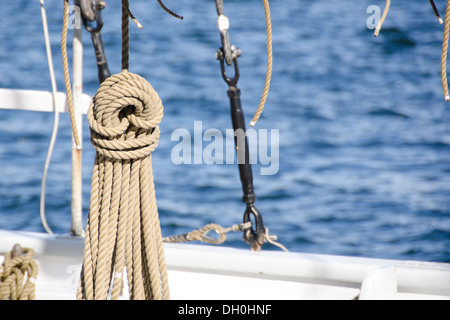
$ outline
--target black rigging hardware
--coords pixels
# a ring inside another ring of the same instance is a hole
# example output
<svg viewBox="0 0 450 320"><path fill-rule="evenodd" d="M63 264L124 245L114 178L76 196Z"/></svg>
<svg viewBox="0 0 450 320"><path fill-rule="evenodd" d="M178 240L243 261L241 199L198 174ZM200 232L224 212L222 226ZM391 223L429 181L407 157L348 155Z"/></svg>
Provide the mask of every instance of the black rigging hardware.
<svg viewBox="0 0 450 320"><path fill-rule="evenodd" d="M102 17L101 10L105 8L106 4L104 1L94 0L79 0L81 15L84 26L88 32L90 32L95 52L97 62L99 83L101 84L104 80L111 76L108 66L102 39L100 32L103 26L103 21Z"/></svg>
<svg viewBox="0 0 450 320"><path fill-rule="evenodd" d="M229 25L229 21L224 12L223 0L215 0L218 16L217 24L221 35L222 46L215 55L220 62L222 77L229 87L228 94L230 101L232 123L235 134L234 138L237 154L238 165L243 192L243 200L246 204L246 208L243 218L244 223L252 221L252 227L244 230L244 239L250 246L253 251L259 251L265 239L265 229L262 216L255 206L256 196L254 192L252 168L250 162L248 140L246 134L245 120L240 98L241 92L237 85L239 77L239 69L237 59L241 54L241 51L234 46L230 45L230 40L228 31ZM229 66L234 65L234 78L227 77L225 63ZM244 133L244 139L238 139L237 132Z"/></svg>

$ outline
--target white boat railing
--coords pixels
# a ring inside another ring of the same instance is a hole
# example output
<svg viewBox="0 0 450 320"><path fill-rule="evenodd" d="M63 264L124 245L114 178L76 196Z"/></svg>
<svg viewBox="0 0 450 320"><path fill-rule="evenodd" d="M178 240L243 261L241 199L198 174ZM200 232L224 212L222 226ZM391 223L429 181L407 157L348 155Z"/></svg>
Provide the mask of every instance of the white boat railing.
<svg viewBox="0 0 450 320"><path fill-rule="evenodd" d="M248 250L193 244L171 244L165 243L164 248L167 265L172 300L275 300L280 299L336 300L365 299L372 300L381 299L385 300L396 299L405 300L450 299L450 264L414 261L391 260L288 252L270 251L252 252ZM82 237L67 237L38 233L0 230L0 255L9 251L15 243L19 243L24 247L34 248L35 258L39 266L39 275L36 282L36 299L75 299L83 253L84 243ZM124 300L128 291L124 289Z"/></svg>
<svg viewBox="0 0 450 320"><path fill-rule="evenodd" d="M54 110L52 104L52 93L48 91L30 90L14 89L0 88L0 109L47 112L53 112ZM68 108L66 94L62 92L58 92L56 95L56 107L58 112L68 112ZM80 111L82 114L86 114L90 104L92 97L86 94L81 94L80 105Z"/></svg>

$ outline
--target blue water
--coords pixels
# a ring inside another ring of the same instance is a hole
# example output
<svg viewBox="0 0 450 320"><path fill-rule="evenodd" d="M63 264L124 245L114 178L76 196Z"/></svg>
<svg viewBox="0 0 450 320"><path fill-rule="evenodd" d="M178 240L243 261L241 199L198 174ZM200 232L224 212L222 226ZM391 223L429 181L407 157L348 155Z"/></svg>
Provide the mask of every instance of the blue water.
<svg viewBox="0 0 450 320"><path fill-rule="evenodd" d="M273 26L274 66L270 95L257 129L280 129L279 170L276 175L259 175L260 164L254 167L254 182L258 208L271 232L291 251L384 258L450 262L450 105L444 102L440 80L440 52L442 44L442 26L438 24L427 1L398 0L393 2L386 23L377 39L366 26L368 6L374 4L384 8L384 2L371 0L329 1L284 0L271 2ZM237 165L175 165L170 159L172 148L178 143L171 140L171 134L177 127L193 131L194 121L203 121L203 129L216 128L224 131L231 126L228 97L214 53L220 45L214 0L166 0L164 4L185 17L181 22L163 12L155 1L131 1L131 9L144 27L141 31L131 24L131 52L130 70L147 78L160 95L165 108L159 147L153 154L156 189L163 235L172 235L186 232L212 222L227 226L241 222L244 209ZM0 110L0 229L43 231L39 216L40 183L53 123L53 114ZM50 90L50 86L38 0L2 1L0 8L0 87L8 88ZM266 58L264 11L260 0L225 0L225 10L231 22L230 38L243 52L240 61L242 101L248 123L259 102L264 83ZM70 123L68 115L63 114L47 183L47 219L54 232L67 233L70 226ZM109 0L104 13L103 39L112 73L120 72L120 2ZM59 44L62 21L62 1L46 1L53 54L59 90L64 91L62 67ZM95 60L89 34L84 32L84 91L92 96L98 88ZM84 220L89 206L89 192L94 153L89 141L89 128L84 121L83 180ZM242 248L247 247L239 233L232 233L225 245ZM439 3L440 12L444 14L444 3ZM280 250L266 244L263 249Z"/></svg>

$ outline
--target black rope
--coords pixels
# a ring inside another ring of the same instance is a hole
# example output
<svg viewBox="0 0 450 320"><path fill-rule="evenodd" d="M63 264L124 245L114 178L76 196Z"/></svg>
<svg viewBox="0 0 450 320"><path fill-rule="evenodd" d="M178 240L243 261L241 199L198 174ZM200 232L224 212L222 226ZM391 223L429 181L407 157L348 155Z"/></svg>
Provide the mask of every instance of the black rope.
<svg viewBox="0 0 450 320"><path fill-rule="evenodd" d="M440 16L437 8L434 2L434 0L429 0L435 14L439 21L443 21L442 20Z"/></svg>
<svg viewBox="0 0 450 320"><path fill-rule="evenodd" d="M157 0L162 9L168 13L176 18L181 19L179 20L183 20L183 17L175 13L169 9L163 4L161 0Z"/></svg>

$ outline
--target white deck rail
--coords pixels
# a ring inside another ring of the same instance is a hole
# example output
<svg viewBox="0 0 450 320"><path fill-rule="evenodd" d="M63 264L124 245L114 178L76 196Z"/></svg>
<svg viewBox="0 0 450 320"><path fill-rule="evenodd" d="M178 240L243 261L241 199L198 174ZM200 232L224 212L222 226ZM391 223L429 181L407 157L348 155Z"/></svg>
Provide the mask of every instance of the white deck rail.
<svg viewBox="0 0 450 320"><path fill-rule="evenodd" d="M12 89L0 88L0 109L20 110L27 111L53 112L52 99L52 93L47 91ZM68 112L68 108L66 96L64 92L58 92L56 95L56 107L59 112ZM80 104L81 113L86 114L92 98L86 94L82 94Z"/></svg>
<svg viewBox="0 0 450 320"><path fill-rule="evenodd" d="M191 244L164 244L172 300L275 300L279 299L292 300L306 299L310 300L389 299L443 299L450 300L450 264L412 261L404 261L325 255L294 253L275 251L252 252L249 250ZM81 267L84 244L83 237L68 237L26 232L0 230L0 255L10 251L15 242L34 249L39 268L39 273L36 283L36 299L74 299Z"/></svg>

